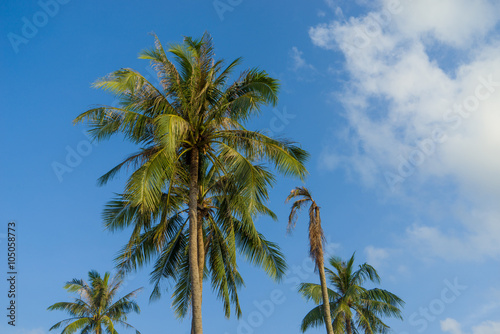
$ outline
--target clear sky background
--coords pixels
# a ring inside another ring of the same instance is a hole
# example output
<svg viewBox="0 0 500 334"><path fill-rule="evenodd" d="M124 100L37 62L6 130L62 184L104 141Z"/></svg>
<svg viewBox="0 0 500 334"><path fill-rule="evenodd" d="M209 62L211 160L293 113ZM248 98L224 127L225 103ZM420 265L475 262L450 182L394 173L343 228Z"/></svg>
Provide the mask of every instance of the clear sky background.
<svg viewBox="0 0 500 334"><path fill-rule="evenodd" d="M244 68L258 66L281 80L280 102L276 109L269 108L248 126L295 140L311 153L306 184L322 208L322 219L330 253L346 258L356 251L357 261L373 264L382 276L382 286L406 300L405 321L388 321L395 333L500 334L500 36L498 27L500 7L496 0L402 0L250 1L246 0L194 1L128 1L61 0L56 8L51 0L32 1L3 0L0 4L1 56L0 107L1 158L0 171L0 237L2 277L0 283L0 334L47 334L49 328L66 314L45 311L50 304L70 299L62 287L71 278L86 278L88 270L113 271L113 258L128 237L128 232L112 234L103 229L100 217L103 205L124 186L126 174L104 187L98 187L95 180L136 148L118 138L97 145L88 143L84 126L73 126L71 120L94 104L113 104L113 97L89 87L94 80L125 66L148 74L148 63L137 59L138 52L153 45L152 31L165 43L182 41L183 36L200 37L206 29L213 35L217 56L229 60L244 56ZM243 318L225 320L221 306L207 286L204 290L203 320L205 333L242 334L299 333L300 320L313 306L296 293L297 281L319 282L308 261L306 217L301 217L294 235L284 235L289 207L283 202L290 189L301 183L281 176L271 194L270 207L279 215L279 222L260 219L257 228L283 248L291 270L281 285L273 282L260 270L241 262L241 270L247 286L240 291ZM138 300L143 312L128 319L143 333L189 333L190 321L175 319L168 290L160 301L149 303L148 268L129 277L123 292L145 286ZM19 249L18 316L16 328L6 325L5 231L10 220L17 221ZM281 296L272 308L261 310L273 293ZM67 169L57 172L53 167L65 165ZM323 327L309 333L324 333Z"/></svg>

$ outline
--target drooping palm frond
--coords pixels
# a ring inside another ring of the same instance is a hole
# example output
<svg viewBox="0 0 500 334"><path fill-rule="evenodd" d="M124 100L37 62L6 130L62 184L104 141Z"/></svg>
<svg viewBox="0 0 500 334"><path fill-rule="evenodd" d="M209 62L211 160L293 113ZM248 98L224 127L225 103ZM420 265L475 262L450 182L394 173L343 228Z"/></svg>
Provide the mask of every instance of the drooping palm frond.
<svg viewBox="0 0 500 334"><path fill-rule="evenodd" d="M323 313L324 313L323 309L321 305L319 305L315 307L310 311L309 311L303 319L300 327L302 332L304 332L310 328L323 326L324 324L324 318Z"/></svg>
<svg viewBox="0 0 500 334"><path fill-rule="evenodd" d="M323 244L325 240L320 217L319 207L315 201L314 201L310 192L306 187L297 187L292 190L286 199L286 202L296 199L293 203L291 208L287 227L287 231L290 233L293 229L295 227L299 212L305 205L309 204L309 223L308 227L309 231L309 244L310 248L309 252L311 257L315 262L316 266L323 262Z"/></svg>

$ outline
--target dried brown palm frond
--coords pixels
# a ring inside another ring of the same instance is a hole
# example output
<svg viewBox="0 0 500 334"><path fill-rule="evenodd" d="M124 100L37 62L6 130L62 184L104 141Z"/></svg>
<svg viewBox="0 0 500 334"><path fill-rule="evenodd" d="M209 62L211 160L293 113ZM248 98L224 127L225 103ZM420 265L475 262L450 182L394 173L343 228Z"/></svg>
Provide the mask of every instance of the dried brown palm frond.
<svg viewBox="0 0 500 334"><path fill-rule="evenodd" d="M310 204L309 211L309 232L310 254L311 258L314 260L316 265L318 265L319 261L323 261L323 252L322 250L325 239L321 225L320 208L314 200L309 190L304 187L295 187L290 193L286 199L286 203L293 199L297 198L292 205L287 226L287 232L290 233L295 227L299 212L305 205Z"/></svg>

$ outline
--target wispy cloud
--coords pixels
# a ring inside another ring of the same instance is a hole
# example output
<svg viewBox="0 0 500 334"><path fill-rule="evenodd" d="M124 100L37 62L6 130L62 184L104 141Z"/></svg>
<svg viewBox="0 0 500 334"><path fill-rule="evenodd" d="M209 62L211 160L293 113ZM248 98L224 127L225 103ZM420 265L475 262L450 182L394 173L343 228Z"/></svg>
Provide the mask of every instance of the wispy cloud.
<svg viewBox="0 0 500 334"><path fill-rule="evenodd" d="M292 47L289 54L292 62L291 66L293 70L297 71L298 70L305 69L314 70L314 66L310 65L312 64L307 63L303 56L303 52L301 52L296 46Z"/></svg>
<svg viewBox="0 0 500 334"><path fill-rule="evenodd" d="M460 323L456 319L448 318L440 322L442 332L453 334L491 334L500 333L500 322L488 321L482 323L476 326L472 326L471 331L463 331Z"/></svg>

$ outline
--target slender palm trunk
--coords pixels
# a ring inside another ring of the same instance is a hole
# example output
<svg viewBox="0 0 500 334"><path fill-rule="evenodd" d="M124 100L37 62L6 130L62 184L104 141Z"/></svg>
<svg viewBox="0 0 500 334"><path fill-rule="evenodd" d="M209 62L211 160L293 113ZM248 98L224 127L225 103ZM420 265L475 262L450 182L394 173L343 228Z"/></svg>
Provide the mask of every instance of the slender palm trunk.
<svg viewBox="0 0 500 334"><path fill-rule="evenodd" d="M312 213L313 211L312 220L312 227L310 224L310 237L316 239L314 243L317 250L317 252L314 257L315 257L316 263L319 273L322 293L323 303L323 307L324 317L327 334L334 334L331 316L330 303L327 286L324 264L323 239L323 231L321 226L320 209L313 200L312 202Z"/></svg>
<svg viewBox="0 0 500 334"><path fill-rule="evenodd" d="M323 253L321 250L321 255L322 255L317 264L319 273L322 292L323 302L323 307L325 323L326 329L328 334L334 334L333 329L331 316L330 305L325 274L323 255Z"/></svg>
<svg viewBox="0 0 500 334"><path fill-rule="evenodd" d="M200 297L202 301L203 283L203 277L205 261L205 247L203 237L203 225L202 216L198 213L197 221L198 225L197 241L198 243L198 264L200 276L199 278L200 280ZM192 320L192 324L191 333L194 334L194 317Z"/></svg>
<svg viewBox="0 0 500 334"><path fill-rule="evenodd" d="M351 320L352 319L348 318L346 320L346 326L347 334L352 334L352 329Z"/></svg>
<svg viewBox="0 0 500 334"><path fill-rule="evenodd" d="M205 258L205 248L203 234L203 218L200 214L198 217L198 227L197 225L198 231L197 235L198 247L198 264L200 276L199 278L200 282L200 294L202 299L203 283L204 272Z"/></svg>
<svg viewBox="0 0 500 334"><path fill-rule="evenodd" d="M203 332L202 326L201 291L200 276L198 260L198 232L197 211L198 195L199 191L198 186L199 160L199 150L195 147L191 150L190 177L189 202L189 260L192 301L192 328L194 328L194 334L202 334Z"/></svg>

